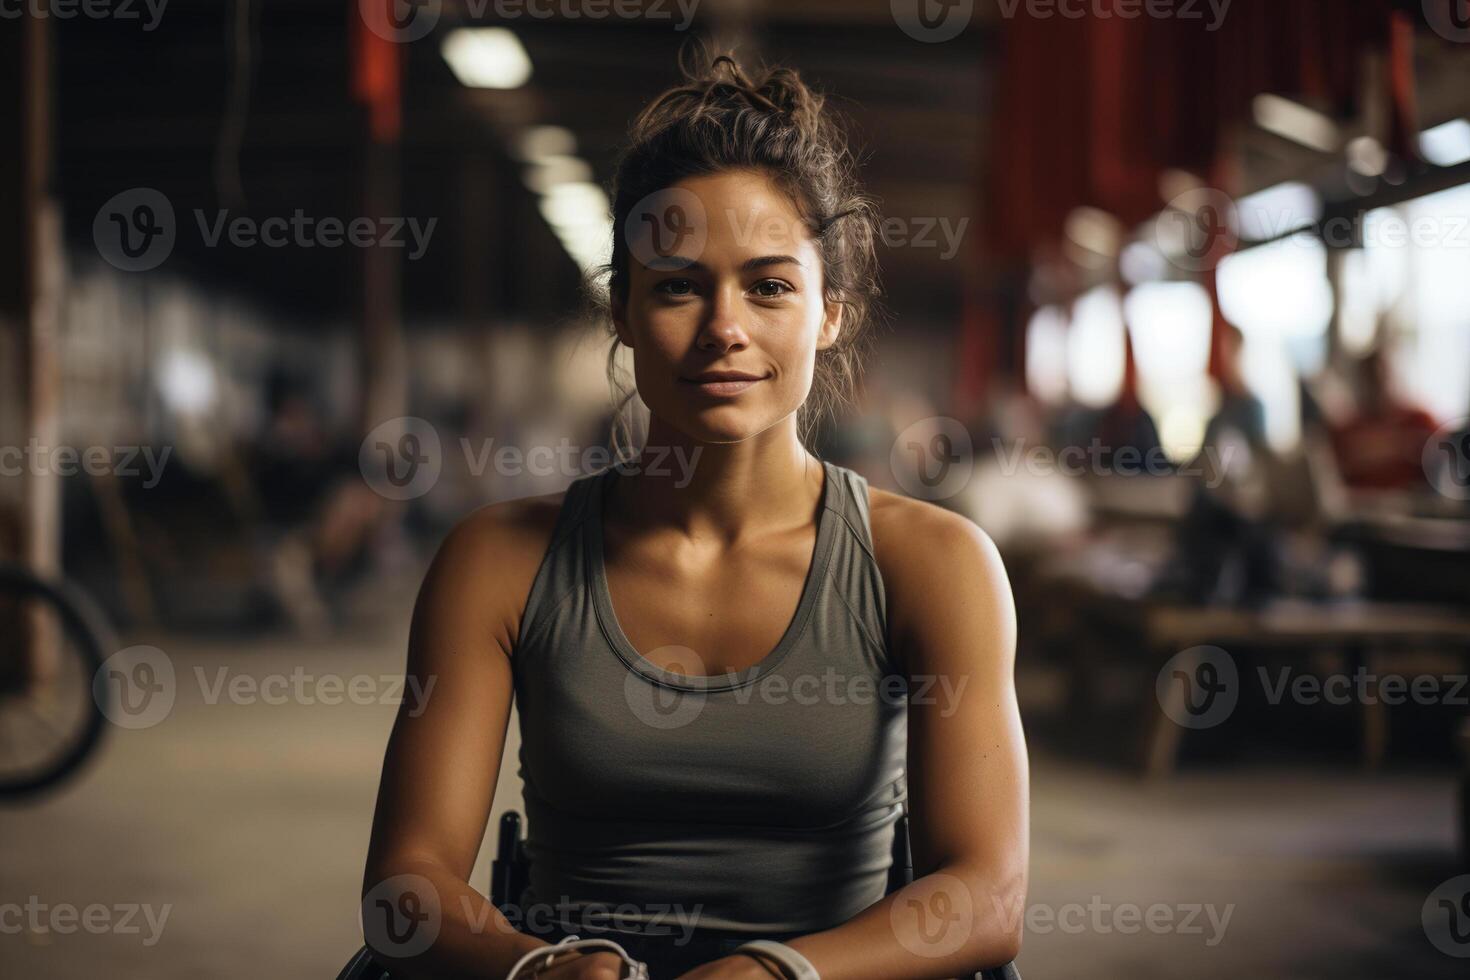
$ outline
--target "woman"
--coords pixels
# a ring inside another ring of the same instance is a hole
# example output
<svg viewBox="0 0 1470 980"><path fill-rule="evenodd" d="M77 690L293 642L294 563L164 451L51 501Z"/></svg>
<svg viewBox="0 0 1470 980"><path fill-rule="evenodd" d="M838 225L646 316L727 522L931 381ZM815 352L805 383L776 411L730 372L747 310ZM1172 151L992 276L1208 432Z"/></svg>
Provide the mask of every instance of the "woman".
<svg viewBox="0 0 1470 980"><path fill-rule="evenodd" d="M408 668L433 695L401 711L387 751L365 880L365 931L406 976L503 978L525 955L571 935L612 938L658 980L755 980L807 967L826 980L954 977L1011 961L1019 948L1028 855L1027 762L1013 685L1014 614L1005 572L990 540L968 521L939 507L871 489L855 473L818 460L802 444L803 431L850 386L874 290L874 211L856 189L849 153L821 102L792 71L776 69L753 81L723 56L653 102L636 121L617 173L608 308L617 343L631 349L638 393L651 411L645 447L632 463L579 479L562 495L495 504L470 515L446 540L425 581L412 624ZM519 699L531 877L524 922L511 923L466 883L491 809L513 694ZM555 980L622 976L618 951L560 951L537 976ZM909 805L916 881L884 897L894 822ZM373 925L378 909L428 924L432 942ZM780 944L735 952L755 938Z"/></svg>

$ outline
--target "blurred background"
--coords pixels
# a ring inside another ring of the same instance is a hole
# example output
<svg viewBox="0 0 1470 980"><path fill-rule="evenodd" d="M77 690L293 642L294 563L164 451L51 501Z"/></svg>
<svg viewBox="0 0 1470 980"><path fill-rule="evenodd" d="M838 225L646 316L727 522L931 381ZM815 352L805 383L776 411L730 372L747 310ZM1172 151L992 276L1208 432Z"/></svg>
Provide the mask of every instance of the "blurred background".
<svg viewBox="0 0 1470 980"><path fill-rule="evenodd" d="M860 398L816 438L822 453L874 482L970 515L1000 544L1021 617L1018 680L1034 766L1032 885L1021 968L1027 977L1463 977L1470 946L1465 779L1470 765L1470 8L1463 0L1292 0L228 0L28 0L0 6L0 182L0 558L0 972L18 978L332 976L359 942L358 891L381 755L397 702L410 609L426 563L447 528L479 504L558 489L603 465L612 413L605 327L589 314L581 283L611 248L605 183L631 116L677 77L676 56L691 37L800 70L846 120L884 218L881 257L888 311ZM503 768L495 812L521 807L513 761Z"/></svg>

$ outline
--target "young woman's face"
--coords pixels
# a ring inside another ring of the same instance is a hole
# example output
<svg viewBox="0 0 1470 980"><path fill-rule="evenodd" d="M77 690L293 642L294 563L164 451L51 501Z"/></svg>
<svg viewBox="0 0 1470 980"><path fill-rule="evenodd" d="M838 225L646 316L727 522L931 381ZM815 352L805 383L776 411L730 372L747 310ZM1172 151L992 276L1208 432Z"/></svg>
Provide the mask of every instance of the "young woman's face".
<svg viewBox="0 0 1470 980"><path fill-rule="evenodd" d="M790 199L764 176L742 170L686 179L637 209L619 233L630 235L627 301L613 312L619 339L633 349L637 389L653 415L699 442L734 444L756 435L796 413L811 389L816 353L837 341L841 306L825 302L820 252Z"/></svg>

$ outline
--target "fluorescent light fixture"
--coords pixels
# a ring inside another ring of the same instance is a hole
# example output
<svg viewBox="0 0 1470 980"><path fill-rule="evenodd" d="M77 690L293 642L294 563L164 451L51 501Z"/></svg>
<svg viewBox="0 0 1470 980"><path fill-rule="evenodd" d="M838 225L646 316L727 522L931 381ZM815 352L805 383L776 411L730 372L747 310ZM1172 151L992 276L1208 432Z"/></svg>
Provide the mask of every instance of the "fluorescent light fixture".
<svg viewBox="0 0 1470 980"><path fill-rule="evenodd" d="M1382 176L1388 165L1388 154L1382 144L1372 137L1362 136L1352 140L1347 146L1347 154L1349 165L1355 172L1368 177L1377 177Z"/></svg>
<svg viewBox="0 0 1470 980"><path fill-rule="evenodd" d="M1193 457L1199 450L1211 406L1209 385L1206 379L1214 310L1208 292L1197 283L1185 281L1156 282L1143 283L1125 296L1123 305L1138 374L1138 394L1145 407L1155 416L1164 453L1176 463Z"/></svg>
<svg viewBox="0 0 1470 980"><path fill-rule="evenodd" d="M198 416L206 413L218 400L218 382L212 363L198 352L184 349L175 349L168 352L161 364L157 378L159 389L166 404L180 415Z"/></svg>
<svg viewBox="0 0 1470 980"><path fill-rule="evenodd" d="M554 187L561 184L590 182L593 175L590 165L576 156L556 154L543 156L529 165L525 173L525 181L528 187L539 194L546 194Z"/></svg>
<svg viewBox="0 0 1470 980"><path fill-rule="evenodd" d="M522 160L533 163L552 156L562 156L574 154L576 150L576 140L574 134L564 127L551 125L531 126L522 131L516 141L516 150Z"/></svg>
<svg viewBox="0 0 1470 980"><path fill-rule="evenodd" d="M1149 282L1130 291L1124 299L1124 311L1132 340L1137 367L1141 377L1161 384L1204 373L1207 367L1213 319L1213 307L1209 296L1203 287L1193 282Z"/></svg>
<svg viewBox="0 0 1470 980"><path fill-rule="evenodd" d="M1470 225L1470 184L1463 184L1405 203L1409 247L1398 250L1411 253L1411 272L1404 311L1415 323L1414 342L1400 354L1406 387L1427 410L1445 420L1463 416L1470 397L1470 276L1466 275L1465 229Z"/></svg>
<svg viewBox="0 0 1470 980"><path fill-rule="evenodd" d="M1076 400L1089 407L1101 408L1112 404L1121 390L1125 369L1125 331L1122 307L1117 293L1110 286L1099 286L1080 297L1074 307L1068 339L1068 359L1067 368L1069 387Z"/></svg>
<svg viewBox="0 0 1470 980"><path fill-rule="evenodd" d="M529 56L514 33L507 28L461 28L448 32L440 51L459 81L468 88L513 89L524 85L530 78L532 69Z"/></svg>
<svg viewBox="0 0 1470 980"><path fill-rule="evenodd" d="M1158 178L1158 189L1161 199L1166 202L1172 202L1179 197L1207 187L1205 181L1189 171L1177 168L1170 168L1163 171Z"/></svg>
<svg viewBox="0 0 1470 980"><path fill-rule="evenodd" d="M1261 128L1280 136L1324 153L1335 153L1340 142L1337 126L1329 117L1306 106L1278 95L1260 94L1253 101L1253 114L1256 122Z"/></svg>
<svg viewBox="0 0 1470 980"><path fill-rule="evenodd" d="M1338 297L1338 336L1344 351L1359 358L1371 349L1376 338L1380 311L1370 273L1367 253L1359 248L1343 252L1341 274L1337 279Z"/></svg>
<svg viewBox="0 0 1470 980"><path fill-rule="evenodd" d="M526 126L516 139L516 154L527 163L536 163L546 157L572 156L576 151L576 138L566 126Z"/></svg>
<svg viewBox="0 0 1470 980"><path fill-rule="evenodd" d="M1092 252L1106 256L1117 255L1122 232L1121 224L1111 215L1094 207L1082 206L1072 210L1065 221L1065 234L1074 243Z"/></svg>
<svg viewBox="0 0 1470 980"><path fill-rule="evenodd" d="M1035 312L1028 323L1025 341L1025 373L1028 390L1043 402L1052 405L1061 405L1066 399L1068 383L1067 374L1067 324L1062 310L1056 306L1045 306Z"/></svg>
<svg viewBox="0 0 1470 980"><path fill-rule="evenodd" d="M1119 268L1123 279L1131 285L1138 285L1145 282L1167 278L1169 264L1158 248L1151 244L1140 241L1134 241L1123 248L1119 260Z"/></svg>
<svg viewBox="0 0 1470 980"><path fill-rule="evenodd" d="M608 204L606 196L601 188L589 182L580 182L555 185L542 199L542 211L553 228L575 227L608 220Z"/></svg>
<svg viewBox="0 0 1470 980"><path fill-rule="evenodd" d="M1235 205L1236 218L1241 237L1252 240L1272 239L1308 226L1320 220L1322 213L1322 203L1316 192L1304 183L1290 180L1239 199Z"/></svg>
<svg viewBox="0 0 1470 980"><path fill-rule="evenodd" d="M1381 208L1368 212L1363 218L1362 236L1364 249L1367 284L1371 287L1375 313L1386 313L1400 301L1409 285L1413 255L1411 232L1407 210L1402 206Z"/></svg>
<svg viewBox="0 0 1470 980"><path fill-rule="evenodd" d="M1470 160L1470 121L1460 117L1420 133L1420 147L1425 158L1430 162L1439 166L1453 166Z"/></svg>
<svg viewBox="0 0 1470 980"><path fill-rule="evenodd" d="M568 253L585 272L609 261L611 252L612 223L608 199L603 189L590 181L555 184L539 200L540 211Z"/></svg>
<svg viewBox="0 0 1470 980"><path fill-rule="evenodd" d="M1230 254L1222 259L1217 269L1217 286L1221 309L1227 319L1247 334L1278 338L1323 336L1333 316L1335 299L1327 271L1326 247L1317 239L1292 237Z"/></svg>

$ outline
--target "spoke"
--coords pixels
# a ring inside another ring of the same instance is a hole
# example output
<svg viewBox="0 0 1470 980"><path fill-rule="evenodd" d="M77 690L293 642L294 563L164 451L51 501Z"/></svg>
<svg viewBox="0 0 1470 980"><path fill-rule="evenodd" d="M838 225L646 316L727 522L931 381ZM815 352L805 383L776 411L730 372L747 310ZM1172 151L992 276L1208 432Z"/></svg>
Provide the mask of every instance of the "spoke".
<svg viewBox="0 0 1470 980"><path fill-rule="evenodd" d="M11 717L10 713L0 706L0 719L4 719L4 724L0 726L0 742L4 747L6 757L11 758L17 757L15 751L16 742L10 733Z"/></svg>
<svg viewBox="0 0 1470 980"><path fill-rule="evenodd" d="M54 719L41 710L37 702L30 700L22 702L27 712L33 716L63 743L67 740L71 733L64 727L58 725Z"/></svg>

